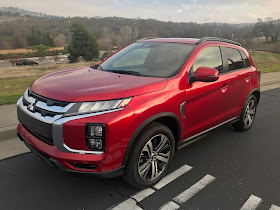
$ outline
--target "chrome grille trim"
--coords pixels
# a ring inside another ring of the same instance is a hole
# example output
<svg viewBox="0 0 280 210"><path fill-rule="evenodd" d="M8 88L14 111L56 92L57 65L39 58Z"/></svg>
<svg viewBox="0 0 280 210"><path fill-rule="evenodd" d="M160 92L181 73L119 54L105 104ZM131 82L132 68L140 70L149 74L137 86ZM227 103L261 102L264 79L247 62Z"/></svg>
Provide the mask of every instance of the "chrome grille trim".
<svg viewBox="0 0 280 210"><path fill-rule="evenodd" d="M30 104L34 104L36 101L37 99L36 107L37 107L44 110L54 113L63 114L69 110L75 103L70 103L64 107L63 106L59 106L53 105L54 106L49 106L43 101L42 101L38 98L39 99L33 98L34 97L28 95L28 90L26 90L23 96L24 100Z"/></svg>
<svg viewBox="0 0 280 210"><path fill-rule="evenodd" d="M34 113L28 110L26 105L25 107L22 100L22 97L21 97L18 102L18 105L22 111L23 111L28 115L38 120L48 124L52 124L55 121L59 119L63 116L62 114L58 115L56 115L53 117L47 116L43 116L39 113L38 112L34 112Z"/></svg>

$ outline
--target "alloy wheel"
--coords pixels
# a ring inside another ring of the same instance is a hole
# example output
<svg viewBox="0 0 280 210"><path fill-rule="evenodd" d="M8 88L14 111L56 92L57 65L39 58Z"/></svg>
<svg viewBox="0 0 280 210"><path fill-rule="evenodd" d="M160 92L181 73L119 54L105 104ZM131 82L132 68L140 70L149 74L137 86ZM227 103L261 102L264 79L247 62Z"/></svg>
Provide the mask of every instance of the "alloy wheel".
<svg viewBox="0 0 280 210"><path fill-rule="evenodd" d="M145 181L152 181L154 180L162 174L166 167L169 161L170 157L171 149L170 140L165 136L166 135L160 134L153 137L146 143L141 152L140 155L138 162L138 172L141 178Z"/></svg>
<svg viewBox="0 0 280 210"><path fill-rule="evenodd" d="M250 100L247 104L244 115L243 120L245 128L249 128L252 124L254 120L256 113L256 104L255 100L251 99L253 100Z"/></svg>

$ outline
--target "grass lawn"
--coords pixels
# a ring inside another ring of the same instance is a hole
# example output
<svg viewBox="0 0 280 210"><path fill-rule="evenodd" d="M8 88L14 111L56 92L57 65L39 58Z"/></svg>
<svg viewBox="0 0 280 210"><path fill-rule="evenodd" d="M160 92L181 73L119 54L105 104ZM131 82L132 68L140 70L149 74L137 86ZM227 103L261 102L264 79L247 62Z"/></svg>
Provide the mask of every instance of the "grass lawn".
<svg viewBox="0 0 280 210"><path fill-rule="evenodd" d="M0 105L13 104L17 102L17 101L22 95L25 91L32 83L35 80L41 76L49 73L64 70L84 67L93 65L97 62L83 62L85 63L65 64L55 64L40 66L15 67L5 68L0 68Z"/></svg>
<svg viewBox="0 0 280 210"><path fill-rule="evenodd" d="M22 67L0 68L0 105L11 104L16 103L17 101L24 92L32 83L35 80L41 76L48 73L68 69L78 68L80 67L93 65L95 62L87 62L89 63L67 64L53 64L44 66ZM250 54L255 64L259 70L263 73L278 71L280 71L280 54L270 52L258 51L250 51Z"/></svg>
<svg viewBox="0 0 280 210"><path fill-rule="evenodd" d="M16 102L22 95L27 88L31 85L34 80L38 78L39 77L31 77L14 78L0 79L0 105L17 103Z"/></svg>
<svg viewBox="0 0 280 210"><path fill-rule="evenodd" d="M254 63L256 66L261 72L262 73L266 73L271 72L280 71L280 54L276 53L260 51L252 51L250 52L249 52L252 58Z"/></svg>

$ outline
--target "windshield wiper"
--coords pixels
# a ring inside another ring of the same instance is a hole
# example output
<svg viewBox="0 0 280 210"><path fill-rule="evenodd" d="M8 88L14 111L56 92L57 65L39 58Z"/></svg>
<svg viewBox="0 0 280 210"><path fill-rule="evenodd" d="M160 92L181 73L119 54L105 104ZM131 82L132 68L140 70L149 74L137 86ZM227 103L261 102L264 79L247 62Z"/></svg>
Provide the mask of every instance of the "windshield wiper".
<svg viewBox="0 0 280 210"><path fill-rule="evenodd" d="M139 76L142 75L138 72L125 70L107 70L105 71L116 73L123 74L127 74Z"/></svg>

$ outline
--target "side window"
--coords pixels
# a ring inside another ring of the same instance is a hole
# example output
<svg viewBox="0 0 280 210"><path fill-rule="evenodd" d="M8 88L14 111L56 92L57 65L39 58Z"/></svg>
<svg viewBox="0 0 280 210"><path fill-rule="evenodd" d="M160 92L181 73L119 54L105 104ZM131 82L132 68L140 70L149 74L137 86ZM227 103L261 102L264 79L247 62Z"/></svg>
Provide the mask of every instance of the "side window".
<svg viewBox="0 0 280 210"><path fill-rule="evenodd" d="M212 47L208 47L203 50L202 51L198 56L195 61L193 65L193 72L194 72L200 67L205 67L214 68L218 70L220 72L222 72L223 68L223 66L221 54L220 47L214 46Z"/></svg>
<svg viewBox="0 0 280 210"><path fill-rule="evenodd" d="M245 65L246 68L251 67L251 66L250 62L248 58L245 54L244 52L240 51L245 62L246 67Z"/></svg>
<svg viewBox="0 0 280 210"><path fill-rule="evenodd" d="M239 69L244 68L244 65L243 60L239 51L239 50L231 48L226 48L226 51L228 59L229 71L231 71Z"/></svg>

